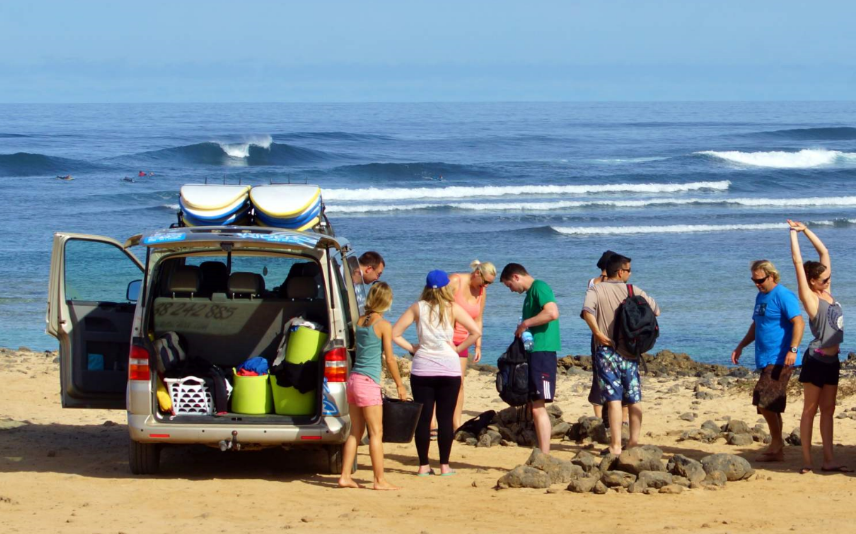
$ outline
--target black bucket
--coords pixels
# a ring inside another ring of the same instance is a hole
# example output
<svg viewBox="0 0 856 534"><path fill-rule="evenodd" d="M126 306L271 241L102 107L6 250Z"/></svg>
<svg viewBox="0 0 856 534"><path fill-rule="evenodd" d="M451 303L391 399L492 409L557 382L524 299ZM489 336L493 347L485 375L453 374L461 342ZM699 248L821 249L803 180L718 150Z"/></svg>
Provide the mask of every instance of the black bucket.
<svg viewBox="0 0 856 534"><path fill-rule="evenodd" d="M422 408L422 404L412 401L404 401L396 399L383 398L383 442L394 443L408 443L412 441L415 433L416 428Z"/></svg>

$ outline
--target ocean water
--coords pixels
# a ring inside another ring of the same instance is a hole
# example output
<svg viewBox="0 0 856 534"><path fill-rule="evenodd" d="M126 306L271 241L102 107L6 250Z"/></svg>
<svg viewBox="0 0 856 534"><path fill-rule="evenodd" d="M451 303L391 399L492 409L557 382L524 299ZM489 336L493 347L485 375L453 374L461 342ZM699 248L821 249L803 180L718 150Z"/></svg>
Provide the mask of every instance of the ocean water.
<svg viewBox="0 0 856 534"><path fill-rule="evenodd" d="M589 331L579 316L587 279L598 274L594 264L606 248L633 258L633 282L657 299L662 308L660 347L687 353L699 361L724 363L750 324L755 289L748 270L749 261L766 257L779 265L784 285L796 289L785 218L804 220L827 244L833 256L833 293L848 311L856 300L856 103L565 103L427 104L278 104L0 105L0 189L5 207L0 213L0 346L54 349L56 341L43 333L52 233L59 231L99 234L121 239L175 222L180 185L208 180L257 184L291 181L320 184L332 225L360 251L379 250L388 262L383 278L392 285L396 300L388 316L392 321L417 297L429 269L464 271L474 258L501 266L516 261L553 286L560 310L563 353L584 355L589 349ZM484 335L484 362L493 363L510 341L523 301L497 282L488 289ZM810 244L802 240L804 257L814 257ZM855 348L848 336L842 351ZM137 179L140 169L155 175ZM73 182L56 179L71 173Z"/></svg>

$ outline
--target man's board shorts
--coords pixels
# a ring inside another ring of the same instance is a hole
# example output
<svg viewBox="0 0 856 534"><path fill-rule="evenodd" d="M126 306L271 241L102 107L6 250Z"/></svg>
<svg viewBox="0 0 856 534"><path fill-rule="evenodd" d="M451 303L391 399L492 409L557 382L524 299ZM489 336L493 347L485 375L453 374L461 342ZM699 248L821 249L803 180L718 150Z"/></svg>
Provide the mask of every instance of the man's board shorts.
<svg viewBox="0 0 856 534"><path fill-rule="evenodd" d="M776 413L784 413L787 401L787 388L794 369L792 366L775 365L771 364L763 368L753 391L753 405L757 407L759 414L762 409Z"/></svg>
<svg viewBox="0 0 856 534"><path fill-rule="evenodd" d="M347 402L354 404L360 408L369 406L382 405L383 403L381 391L381 386L371 378L361 374L356 373L352 373L348 379L346 384L347 392Z"/></svg>
<svg viewBox="0 0 856 534"><path fill-rule="evenodd" d="M599 347L595 355L595 364L597 369L598 381L601 391L602 403L620 401L626 405L635 404L641 402L641 384L638 369L638 361L625 358L609 347Z"/></svg>
<svg viewBox="0 0 856 534"><path fill-rule="evenodd" d="M530 353L528 386L529 390L529 398L532 400L543 400L548 403L553 402L555 396L557 367L557 355L555 351L539 351Z"/></svg>

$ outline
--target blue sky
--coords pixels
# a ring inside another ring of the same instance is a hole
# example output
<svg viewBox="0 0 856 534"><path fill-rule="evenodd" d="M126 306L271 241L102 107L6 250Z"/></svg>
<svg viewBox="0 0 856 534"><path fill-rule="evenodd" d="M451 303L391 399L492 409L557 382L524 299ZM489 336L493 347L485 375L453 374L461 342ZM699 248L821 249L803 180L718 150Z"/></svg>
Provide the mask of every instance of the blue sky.
<svg viewBox="0 0 856 534"><path fill-rule="evenodd" d="M856 2L849 1L725 0L515 2L489 1L300 1L93 1L1 0L0 5L0 102L131 102L412 101L747 100L852 100L856 91Z"/></svg>

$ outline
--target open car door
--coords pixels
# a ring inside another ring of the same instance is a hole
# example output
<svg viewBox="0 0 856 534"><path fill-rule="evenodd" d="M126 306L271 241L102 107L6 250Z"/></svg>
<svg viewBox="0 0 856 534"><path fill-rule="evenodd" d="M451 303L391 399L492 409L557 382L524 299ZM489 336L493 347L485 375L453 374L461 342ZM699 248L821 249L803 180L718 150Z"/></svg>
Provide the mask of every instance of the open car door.
<svg viewBox="0 0 856 534"><path fill-rule="evenodd" d="M131 333L137 298L144 270L143 264L118 241L107 237L80 234L58 233L54 237L50 274L46 332L59 340L59 347L62 406L66 408L125 408L125 403Z"/></svg>

